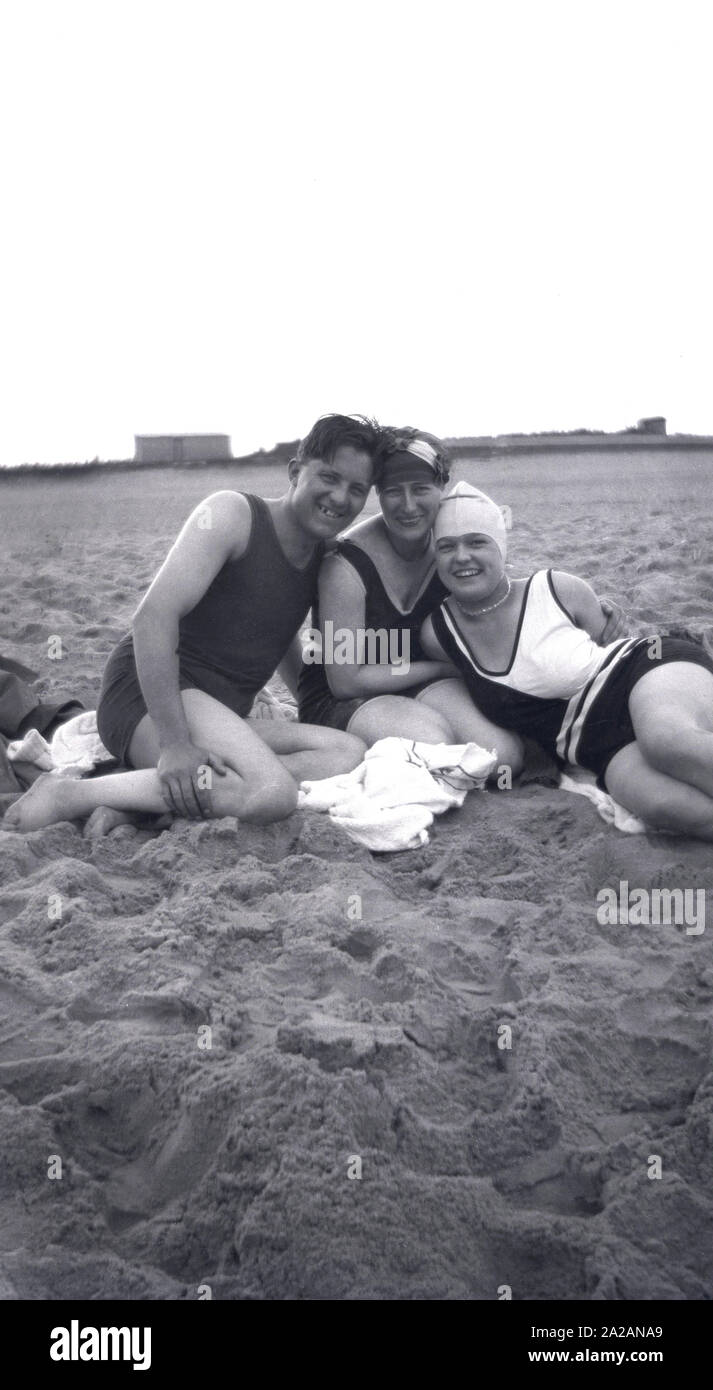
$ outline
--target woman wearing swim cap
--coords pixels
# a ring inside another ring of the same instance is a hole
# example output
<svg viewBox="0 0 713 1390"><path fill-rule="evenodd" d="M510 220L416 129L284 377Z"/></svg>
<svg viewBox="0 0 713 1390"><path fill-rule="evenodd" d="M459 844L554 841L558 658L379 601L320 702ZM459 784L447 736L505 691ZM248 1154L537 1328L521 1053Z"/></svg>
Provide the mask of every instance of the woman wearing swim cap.
<svg viewBox="0 0 713 1390"><path fill-rule="evenodd" d="M319 578L319 607L312 620L324 639L327 633L352 633L355 639L360 632L394 633L391 652L363 650L361 660L323 662L307 658L299 680L299 713L302 721L350 731L370 745L386 736L400 736L428 742L476 742L497 752L499 762L518 772L522 764L522 741L477 710L449 662L431 659L420 643L420 630L426 616L442 601L446 592L438 576L431 532L449 476L451 460L443 443L429 434L410 428L392 431L377 485L381 514L354 525L333 547L323 561ZM406 651L409 661L394 661Z"/></svg>
<svg viewBox="0 0 713 1390"><path fill-rule="evenodd" d="M485 715L519 734L532 736L558 761L588 768L621 805L654 827L713 841L713 661L696 642L667 636L625 639L598 646L604 624L600 603L587 581L565 572L541 569L525 579L510 580L505 571L506 533L500 509L484 494L462 482L442 501L433 529L438 573L450 595L424 624L421 642L434 661L449 660L458 668L474 702Z"/></svg>

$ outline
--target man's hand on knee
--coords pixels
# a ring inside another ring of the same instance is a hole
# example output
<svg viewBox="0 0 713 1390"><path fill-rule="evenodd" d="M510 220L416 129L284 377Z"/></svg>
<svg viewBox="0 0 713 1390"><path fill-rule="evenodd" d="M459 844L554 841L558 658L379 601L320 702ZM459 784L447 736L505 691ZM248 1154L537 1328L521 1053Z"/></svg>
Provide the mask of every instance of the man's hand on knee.
<svg viewBox="0 0 713 1390"><path fill-rule="evenodd" d="M192 743L183 741L166 745L161 753L157 768L166 805L174 814L191 819L203 819L212 814L212 790L214 776L224 777L229 768L222 756Z"/></svg>

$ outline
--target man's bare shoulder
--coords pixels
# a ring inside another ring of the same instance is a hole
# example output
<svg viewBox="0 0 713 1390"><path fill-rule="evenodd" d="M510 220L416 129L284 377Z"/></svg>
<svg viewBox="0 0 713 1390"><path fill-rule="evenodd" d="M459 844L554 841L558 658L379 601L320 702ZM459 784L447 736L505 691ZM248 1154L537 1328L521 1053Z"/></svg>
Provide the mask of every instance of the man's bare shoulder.
<svg viewBox="0 0 713 1390"><path fill-rule="evenodd" d="M252 513L249 501L245 494L229 490L220 490L203 499L196 508L191 519L198 528L205 533L207 541L212 539L229 551L232 558L237 558L243 554L248 544L252 523Z"/></svg>
<svg viewBox="0 0 713 1390"><path fill-rule="evenodd" d="M214 513L216 519L228 518L232 520L251 516L251 509L247 495L236 491L226 489L215 492L204 499L199 505L199 509L208 509Z"/></svg>

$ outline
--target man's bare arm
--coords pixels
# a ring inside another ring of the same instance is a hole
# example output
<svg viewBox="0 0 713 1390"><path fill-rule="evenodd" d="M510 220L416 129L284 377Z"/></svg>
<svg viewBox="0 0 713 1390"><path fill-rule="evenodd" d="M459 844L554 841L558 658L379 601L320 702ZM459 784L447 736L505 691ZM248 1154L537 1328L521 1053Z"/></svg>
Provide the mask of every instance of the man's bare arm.
<svg viewBox="0 0 713 1390"><path fill-rule="evenodd" d="M292 641L282 661L278 664L277 671L280 677L291 693L296 699L298 692L298 681L302 663L302 644L298 634Z"/></svg>
<svg viewBox="0 0 713 1390"><path fill-rule="evenodd" d="M180 815L204 815L210 808L210 792L196 775L200 766L209 765L221 775L227 770L224 759L213 750L193 744L180 695L178 646L180 618L197 604L224 563L244 553L250 536L251 516L248 501L236 493L223 492L211 495L191 514L134 616L133 634L137 671L148 712L156 730L160 751L158 769L168 806Z"/></svg>
<svg viewBox="0 0 713 1390"><path fill-rule="evenodd" d="M179 691L179 664L177 652L180 618L197 604L226 560L245 552L250 532L250 511L248 502L237 493L221 492L208 497L191 514L138 608L133 621L133 636L138 675L147 708L156 728L161 745L190 738Z"/></svg>

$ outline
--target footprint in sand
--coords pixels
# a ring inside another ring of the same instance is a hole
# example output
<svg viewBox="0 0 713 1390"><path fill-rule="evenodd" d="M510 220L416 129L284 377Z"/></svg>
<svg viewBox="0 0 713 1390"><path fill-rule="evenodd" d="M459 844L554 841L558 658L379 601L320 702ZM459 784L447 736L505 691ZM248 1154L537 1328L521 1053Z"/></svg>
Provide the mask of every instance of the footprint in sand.
<svg viewBox="0 0 713 1390"><path fill-rule="evenodd" d="M379 948L380 942L377 934L367 927L354 929L346 938L333 940L332 944L358 961L370 961Z"/></svg>
<svg viewBox="0 0 713 1390"><path fill-rule="evenodd" d="M530 1156L526 1160L517 1162L493 1176L494 1187L513 1207L565 1216L593 1217L603 1210L602 1191L604 1181L601 1154L567 1153L559 1144L552 1148Z"/></svg>
<svg viewBox="0 0 713 1390"><path fill-rule="evenodd" d="M110 1007L97 1003L89 996L79 996L68 1006L68 1017L87 1023L103 1020L114 1020L134 1026L143 1024L148 1032L184 1031L209 1022L210 1018L209 1012L199 1006L172 994L146 994L132 991L123 997L116 1006Z"/></svg>
<svg viewBox="0 0 713 1390"><path fill-rule="evenodd" d="M116 1077L113 1084L83 1085L57 1099L55 1126L60 1151L101 1182L101 1199L108 1227L119 1235L144 1218L155 1215L170 1201L195 1187L196 1182L211 1165L229 1127L230 1113L211 1114L206 1099L189 1106L167 1076L157 1083L144 1075L128 1081Z"/></svg>
<svg viewBox="0 0 713 1390"><path fill-rule="evenodd" d="M215 1164L217 1155L230 1127L230 1113L207 1114L204 1106L198 1106L194 1112L187 1110L179 1097L177 1101L178 1118L149 1129L142 1141L143 1152L127 1165L115 1168L104 1189L107 1225L118 1235L146 1217L153 1217L171 1202L195 1190L200 1180Z"/></svg>

